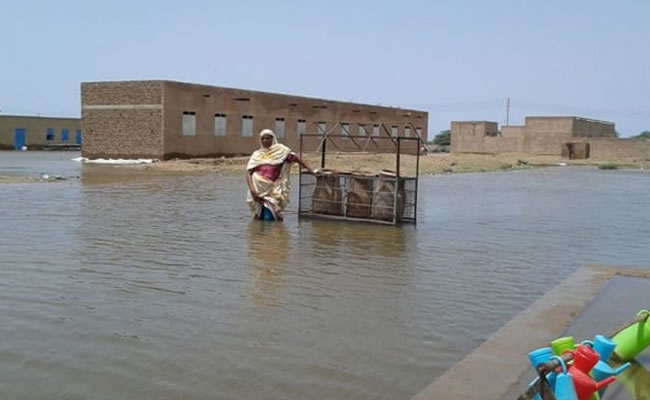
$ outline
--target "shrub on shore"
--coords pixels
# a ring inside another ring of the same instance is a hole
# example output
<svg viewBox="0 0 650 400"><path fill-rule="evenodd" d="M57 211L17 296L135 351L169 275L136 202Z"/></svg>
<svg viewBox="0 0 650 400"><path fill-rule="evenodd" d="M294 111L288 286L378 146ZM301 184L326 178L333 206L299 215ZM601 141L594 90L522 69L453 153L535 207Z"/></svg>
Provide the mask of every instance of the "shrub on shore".
<svg viewBox="0 0 650 400"><path fill-rule="evenodd" d="M599 169L606 170L614 170L618 169L618 167L617 165L612 163L607 163L609 164L599 164L598 167Z"/></svg>

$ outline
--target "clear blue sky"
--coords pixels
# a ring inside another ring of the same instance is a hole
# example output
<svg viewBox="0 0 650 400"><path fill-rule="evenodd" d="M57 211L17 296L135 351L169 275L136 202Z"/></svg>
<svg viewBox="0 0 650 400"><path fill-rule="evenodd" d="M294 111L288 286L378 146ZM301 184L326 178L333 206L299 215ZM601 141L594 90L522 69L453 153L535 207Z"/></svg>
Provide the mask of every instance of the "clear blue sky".
<svg viewBox="0 0 650 400"><path fill-rule="evenodd" d="M576 115L614 121L623 137L650 129L650 0L442 1L177 1L18 1L0 0L0 108L3 114L32 114L74 116L80 115L80 82L102 80L167 79L428 110L431 133L448 128L451 120L505 120L505 98L511 97L511 123L520 124L525 115Z"/></svg>

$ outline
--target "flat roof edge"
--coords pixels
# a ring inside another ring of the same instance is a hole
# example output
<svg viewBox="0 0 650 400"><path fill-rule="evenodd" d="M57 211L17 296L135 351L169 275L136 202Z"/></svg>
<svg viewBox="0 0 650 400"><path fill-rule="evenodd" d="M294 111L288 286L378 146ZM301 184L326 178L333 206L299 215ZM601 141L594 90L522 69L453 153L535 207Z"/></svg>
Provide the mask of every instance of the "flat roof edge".
<svg viewBox="0 0 650 400"><path fill-rule="evenodd" d="M497 124L499 123L495 121L481 120L474 120L476 121L471 120L465 121L466 120L463 120L459 121L450 121L453 123L470 123L474 124L479 123L490 123Z"/></svg>
<svg viewBox="0 0 650 400"><path fill-rule="evenodd" d="M171 80L136 80L114 81L97 81L81 82L82 86L86 84L94 85L109 84L118 84L157 83L177 85L186 85L198 87L202 87L208 89L218 89L238 91L255 94L281 96L285 96L309 101L335 103L364 107L374 107L383 109L398 110L423 114L428 118L428 111L404 108L384 105L376 105L367 103L349 102L345 101L297 95L277 92L271 92L248 89L228 87L197 83Z"/></svg>
<svg viewBox="0 0 650 400"><path fill-rule="evenodd" d="M568 119L581 120L591 122L599 123L609 125L615 125L615 123L614 122L595 119L586 117L574 116L526 116L525 119Z"/></svg>
<svg viewBox="0 0 650 400"><path fill-rule="evenodd" d="M19 118L42 119L60 119L77 120L81 121L81 117L65 117L59 116L37 115L15 114L0 114L0 119L3 118L9 117L10 118Z"/></svg>

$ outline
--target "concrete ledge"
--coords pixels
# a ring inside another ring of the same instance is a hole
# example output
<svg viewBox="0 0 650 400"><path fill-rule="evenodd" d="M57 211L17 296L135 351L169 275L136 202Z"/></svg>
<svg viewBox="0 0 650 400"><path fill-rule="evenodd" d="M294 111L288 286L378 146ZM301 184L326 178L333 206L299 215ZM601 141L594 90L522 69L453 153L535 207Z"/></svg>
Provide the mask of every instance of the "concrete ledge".
<svg viewBox="0 0 650 400"><path fill-rule="evenodd" d="M526 356L528 352L544 343L562 335L576 317L594 298L608 281L617 275L650 278L650 269L617 268L599 265L592 265L581 268L561 283L545 294L528 308L519 314L482 344L477 349L447 371L416 396L412 400L461 399L466 400L502 400L513 385L517 384L525 372L530 369ZM504 354L512 355L504 358Z"/></svg>

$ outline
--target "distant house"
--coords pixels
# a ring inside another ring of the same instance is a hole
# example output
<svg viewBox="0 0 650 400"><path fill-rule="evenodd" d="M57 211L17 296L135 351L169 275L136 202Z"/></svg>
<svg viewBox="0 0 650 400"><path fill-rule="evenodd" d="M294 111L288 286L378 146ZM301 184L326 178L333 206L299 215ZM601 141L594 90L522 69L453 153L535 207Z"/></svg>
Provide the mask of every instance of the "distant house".
<svg viewBox="0 0 650 400"><path fill-rule="evenodd" d="M46 117L34 116L6 115L0 115L0 150L20 150L25 146L31 150L36 149L41 149L48 144L58 144L81 145L82 139L81 126L81 122L79 118Z"/></svg>
<svg viewBox="0 0 650 400"><path fill-rule="evenodd" d="M588 158L605 159L638 158L650 156L650 142L616 138L615 123L573 116L534 116L525 118L525 125L517 126L502 126L500 131L496 122L486 121L452 121L451 126L451 153L495 154L513 152L535 155L546 155L561 156L571 159L584 159Z"/></svg>

